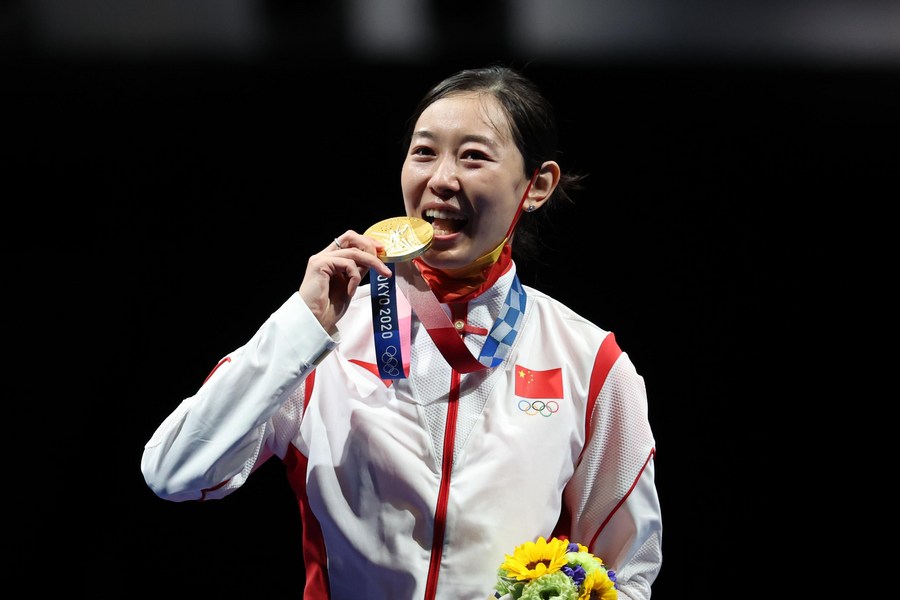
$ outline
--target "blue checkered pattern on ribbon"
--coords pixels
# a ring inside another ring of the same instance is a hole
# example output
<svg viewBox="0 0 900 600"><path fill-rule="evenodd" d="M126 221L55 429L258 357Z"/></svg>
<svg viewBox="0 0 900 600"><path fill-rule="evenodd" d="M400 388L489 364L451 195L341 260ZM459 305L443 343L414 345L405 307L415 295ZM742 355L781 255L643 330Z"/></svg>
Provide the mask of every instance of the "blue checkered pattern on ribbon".
<svg viewBox="0 0 900 600"><path fill-rule="evenodd" d="M479 357L479 362L489 367L494 367L500 364L507 356L516 337L524 315L527 296L517 276L514 276L512 283L502 308L485 342Z"/></svg>

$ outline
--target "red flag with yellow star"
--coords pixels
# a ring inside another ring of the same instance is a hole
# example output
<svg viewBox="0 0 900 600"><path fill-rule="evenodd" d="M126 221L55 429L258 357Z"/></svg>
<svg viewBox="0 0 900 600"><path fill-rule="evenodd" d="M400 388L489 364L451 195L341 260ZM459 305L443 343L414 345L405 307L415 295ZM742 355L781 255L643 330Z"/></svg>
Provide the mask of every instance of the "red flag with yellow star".
<svg viewBox="0 0 900 600"><path fill-rule="evenodd" d="M563 399L562 373L561 368L539 371L516 365L515 394L521 397L535 399Z"/></svg>

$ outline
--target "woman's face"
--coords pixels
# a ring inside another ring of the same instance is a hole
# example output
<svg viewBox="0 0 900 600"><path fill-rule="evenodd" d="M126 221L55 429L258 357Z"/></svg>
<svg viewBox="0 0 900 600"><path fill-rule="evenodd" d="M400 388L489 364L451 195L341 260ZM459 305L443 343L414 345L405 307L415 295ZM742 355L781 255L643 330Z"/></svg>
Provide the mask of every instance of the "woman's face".
<svg viewBox="0 0 900 600"><path fill-rule="evenodd" d="M406 214L424 219L433 224L435 236L432 245L422 258L432 267L446 269L464 267L497 247L503 239L512 221L529 181L524 172L523 158L513 141L504 112L495 98L488 94L465 93L446 97L431 104L417 120L401 174L401 183Z"/></svg>

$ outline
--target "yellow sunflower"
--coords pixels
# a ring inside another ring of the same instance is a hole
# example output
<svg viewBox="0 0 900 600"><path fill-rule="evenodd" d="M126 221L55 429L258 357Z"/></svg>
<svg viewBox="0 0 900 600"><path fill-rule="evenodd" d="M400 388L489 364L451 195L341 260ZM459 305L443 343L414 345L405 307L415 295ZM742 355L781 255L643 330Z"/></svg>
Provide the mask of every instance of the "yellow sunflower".
<svg viewBox="0 0 900 600"><path fill-rule="evenodd" d="M618 597L614 582L609 577L605 569L601 568L588 573L582 585L582 592L578 600L616 600Z"/></svg>
<svg viewBox="0 0 900 600"><path fill-rule="evenodd" d="M505 570L508 576L520 580L532 580L544 575L558 571L567 564L566 553L569 542L553 538L548 543L544 537L539 537L536 542L526 542L515 548L513 555L507 555L505 560L500 569Z"/></svg>

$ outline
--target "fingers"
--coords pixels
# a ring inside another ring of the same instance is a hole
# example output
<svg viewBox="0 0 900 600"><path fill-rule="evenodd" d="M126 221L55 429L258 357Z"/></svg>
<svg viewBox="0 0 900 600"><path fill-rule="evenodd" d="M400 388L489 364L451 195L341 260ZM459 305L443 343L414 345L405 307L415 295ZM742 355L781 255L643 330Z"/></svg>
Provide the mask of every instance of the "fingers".
<svg viewBox="0 0 900 600"><path fill-rule="evenodd" d="M339 250L351 248L357 248L377 255L379 249L383 250L383 245L377 242L373 238L362 235L353 230L348 230L335 238L329 248L331 250Z"/></svg>
<svg viewBox="0 0 900 600"><path fill-rule="evenodd" d="M309 258L306 271L299 287L301 297L325 329L329 332L343 315L357 289L371 269L385 277L391 277L392 271L378 256L384 249L383 245L372 238L361 235L351 229L334 238L324 249Z"/></svg>
<svg viewBox="0 0 900 600"><path fill-rule="evenodd" d="M354 260L358 265L374 269L383 276L391 276L390 268L377 256L384 251L384 246L371 237L362 235L352 230L349 230L338 236L322 252Z"/></svg>

